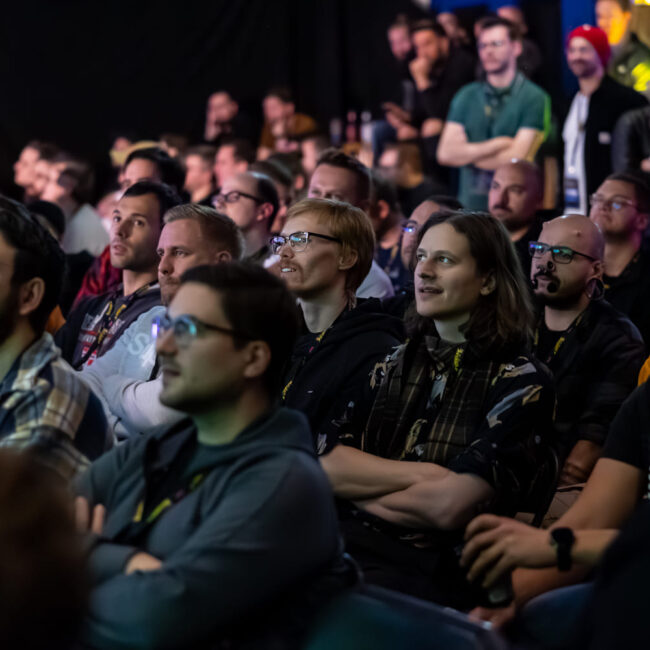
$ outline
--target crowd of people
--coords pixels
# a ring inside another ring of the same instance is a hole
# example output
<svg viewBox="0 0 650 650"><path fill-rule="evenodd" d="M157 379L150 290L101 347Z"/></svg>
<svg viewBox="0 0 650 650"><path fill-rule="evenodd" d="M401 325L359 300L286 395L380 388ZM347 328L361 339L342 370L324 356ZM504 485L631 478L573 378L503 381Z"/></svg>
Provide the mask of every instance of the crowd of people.
<svg viewBox="0 0 650 650"><path fill-rule="evenodd" d="M227 90L216 90L207 101L203 142L168 135L157 142L118 137L113 144L114 184L95 189L92 165L57 144L34 140L25 145L13 169L21 201L0 196L0 515L0 590L9 604L0 624L2 647L107 648L303 647L314 621L340 594L372 584L458 610L499 626L513 643L540 648L640 647L650 636L643 612L650 519L642 502L650 481L648 346L650 342L650 51L631 30L627 0L597 0L597 25L578 25L565 40L567 62L580 87L564 115L535 80L543 58L518 7L503 7L474 25L475 48L453 12L415 21L399 15L387 28L389 46L402 72L402 104L387 102L368 139L336 147L314 118L299 112L287 88L272 88L263 99L264 125L260 130Z"/></svg>

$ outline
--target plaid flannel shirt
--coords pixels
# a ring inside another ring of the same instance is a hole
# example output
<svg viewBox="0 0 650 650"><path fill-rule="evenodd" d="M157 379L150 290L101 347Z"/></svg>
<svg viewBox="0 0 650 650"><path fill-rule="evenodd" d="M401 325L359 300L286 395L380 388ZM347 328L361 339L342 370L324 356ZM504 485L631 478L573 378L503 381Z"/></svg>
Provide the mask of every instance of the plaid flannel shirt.
<svg viewBox="0 0 650 650"><path fill-rule="evenodd" d="M109 446L106 421L99 400L60 356L60 352L49 334L45 333L20 355L0 384L0 447L9 447L29 450L66 479L71 478L85 468Z"/></svg>

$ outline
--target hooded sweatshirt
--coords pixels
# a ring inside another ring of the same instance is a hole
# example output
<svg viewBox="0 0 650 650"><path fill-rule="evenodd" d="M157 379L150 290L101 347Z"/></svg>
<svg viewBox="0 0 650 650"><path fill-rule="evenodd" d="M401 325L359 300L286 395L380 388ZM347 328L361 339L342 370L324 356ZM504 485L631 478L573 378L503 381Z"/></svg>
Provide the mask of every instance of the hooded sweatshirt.
<svg viewBox="0 0 650 650"><path fill-rule="evenodd" d="M306 421L301 413L277 407L248 426L229 444L205 445L198 442L195 425L188 418L174 426L123 443L92 466L79 482L78 489L92 504L104 504L106 512L102 536L96 539L88 560L93 584L91 603L83 641L96 648L189 648L228 637L239 622L255 632L262 611L276 608L292 594L305 599L305 590L338 565L342 556L332 490L314 455ZM163 561L161 569L123 574L129 558L140 550ZM167 497L172 504L150 523L146 522ZM291 613L284 611L285 622Z"/></svg>
<svg viewBox="0 0 650 650"><path fill-rule="evenodd" d="M308 417L317 452L323 454L337 444L339 431L343 423L358 422L362 429L365 425L372 400L365 394L371 390L369 378L376 365L382 362L392 350L404 340L405 336L402 320L382 312L381 302L376 299L360 300L356 308L345 310L328 329L320 333L307 332L300 337L295 347L284 381L283 397L285 405L303 412Z"/></svg>

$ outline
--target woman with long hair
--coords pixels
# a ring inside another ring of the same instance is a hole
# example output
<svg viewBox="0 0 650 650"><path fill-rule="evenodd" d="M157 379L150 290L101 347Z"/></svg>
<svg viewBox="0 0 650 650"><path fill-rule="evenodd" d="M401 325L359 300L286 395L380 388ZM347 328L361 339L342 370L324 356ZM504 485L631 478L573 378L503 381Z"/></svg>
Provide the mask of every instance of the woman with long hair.
<svg viewBox="0 0 650 650"><path fill-rule="evenodd" d="M350 553L359 560L369 581L458 606L471 606L472 597L466 592L453 549L462 539L462 528L479 511L515 513L525 500L552 429L554 397L549 376L529 353L534 314L518 256L502 224L487 214L457 211L450 214L435 213L418 232L415 274L415 310L409 323L410 338L387 361L365 429L341 432L340 444L321 460L337 496L347 501L340 514Z"/></svg>

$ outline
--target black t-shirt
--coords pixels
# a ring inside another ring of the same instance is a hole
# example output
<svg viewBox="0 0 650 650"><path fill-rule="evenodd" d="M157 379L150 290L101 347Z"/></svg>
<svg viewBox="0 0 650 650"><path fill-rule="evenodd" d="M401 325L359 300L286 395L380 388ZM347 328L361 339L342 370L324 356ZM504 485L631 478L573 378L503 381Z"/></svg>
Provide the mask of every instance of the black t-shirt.
<svg viewBox="0 0 650 650"><path fill-rule="evenodd" d="M538 359L545 363L553 356L554 350L560 338L566 334L566 331L555 331L549 330L543 323L538 330L538 337L535 348L535 354Z"/></svg>
<svg viewBox="0 0 650 650"><path fill-rule="evenodd" d="M645 472L649 472L650 468L650 383L647 382L638 387L622 405L613 421L601 457L620 461L638 468Z"/></svg>

